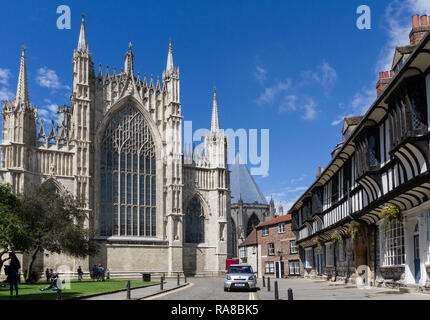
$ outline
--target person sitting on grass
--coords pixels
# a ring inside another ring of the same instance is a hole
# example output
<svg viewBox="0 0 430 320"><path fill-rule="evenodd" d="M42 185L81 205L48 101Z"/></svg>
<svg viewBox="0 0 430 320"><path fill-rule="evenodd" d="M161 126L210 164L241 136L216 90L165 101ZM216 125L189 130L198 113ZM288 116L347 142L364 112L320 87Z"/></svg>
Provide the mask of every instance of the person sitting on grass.
<svg viewBox="0 0 430 320"><path fill-rule="evenodd" d="M38 290L40 291L44 291L52 289L53 290L57 290L57 280L59 280L59 275L57 274L53 274L51 278L51 282L49 286Z"/></svg>

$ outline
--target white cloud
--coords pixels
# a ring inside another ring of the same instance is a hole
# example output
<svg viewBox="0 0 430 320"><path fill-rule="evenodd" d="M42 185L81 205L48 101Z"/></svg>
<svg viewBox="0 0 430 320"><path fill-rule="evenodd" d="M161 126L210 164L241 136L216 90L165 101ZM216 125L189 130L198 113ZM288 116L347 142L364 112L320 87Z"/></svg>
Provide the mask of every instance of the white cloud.
<svg viewBox="0 0 430 320"><path fill-rule="evenodd" d="M279 112L297 111L298 110L303 113L302 118L304 120L313 120L317 113L317 105L313 99L306 97L299 102L297 95L288 95L284 97L284 101L280 104L279 108Z"/></svg>
<svg viewBox="0 0 430 320"><path fill-rule="evenodd" d="M306 71L302 72L302 78L304 79L304 83L311 81L315 81L316 82L325 88L326 88L332 85L337 79L338 78L336 70L332 67L326 62L322 62L324 63L321 65L316 67L316 70L310 71Z"/></svg>
<svg viewBox="0 0 430 320"><path fill-rule="evenodd" d="M304 116L303 114L302 119L307 120L313 120L316 116L317 112L316 107L317 109L317 106L314 100L310 98L307 98L307 102L303 105L303 107L305 111Z"/></svg>
<svg viewBox="0 0 430 320"><path fill-rule="evenodd" d="M5 87L1 87L0 90L0 101L9 100L13 98L14 97L14 93L12 93L9 89Z"/></svg>
<svg viewBox="0 0 430 320"><path fill-rule="evenodd" d="M265 88L264 92L260 95L257 101L258 104L267 104L273 102L273 101L278 95L279 94L290 89L291 85L291 79L287 79L286 81L282 81L278 82L278 84L274 86Z"/></svg>
<svg viewBox="0 0 430 320"><path fill-rule="evenodd" d="M8 81L11 75L11 73L9 69L4 69L0 68L0 84L7 85L8 85Z"/></svg>
<svg viewBox="0 0 430 320"><path fill-rule="evenodd" d="M279 107L279 110L280 112L293 111L297 110L297 104L298 97L295 95L288 95L284 97L284 100Z"/></svg>
<svg viewBox="0 0 430 320"><path fill-rule="evenodd" d="M41 68L37 70L37 75L36 80L39 85L50 89L70 89L70 87L66 85L61 84L61 83L58 76L55 71L50 69L46 67Z"/></svg>
<svg viewBox="0 0 430 320"><path fill-rule="evenodd" d="M262 67L257 66L254 74L257 80L260 84L263 84L265 81L267 77L267 70Z"/></svg>

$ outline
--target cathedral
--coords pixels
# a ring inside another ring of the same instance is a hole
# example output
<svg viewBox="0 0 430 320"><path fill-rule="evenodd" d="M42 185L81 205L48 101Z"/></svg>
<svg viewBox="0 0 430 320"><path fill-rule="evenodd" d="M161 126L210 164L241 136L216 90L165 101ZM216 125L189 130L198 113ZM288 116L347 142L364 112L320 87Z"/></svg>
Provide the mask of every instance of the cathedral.
<svg viewBox="0 0 430 320"><path fill-rule="evenodd" d="M84 200L89 224L97 231L94 240L100 244L100 252L95 256L83 259L43 252L37 257L36 271L64 266L75 272L79 265L87 272L94 264L102 264L109 268L112 276L125 276L138 275L142 272L173 274L180 271L190 274L217 275L225 270L225 260L231 256L230 177L227 161L227 139L220 127L216 92L214 88L211 130L204 138L204 148L197 151L182 144L182 109L180 97L180 68L174 65L171 41L168 50L167 63L160 79L141 77L134 69L134 56L131 44L125 55L123 69L102 72L101 64L96 74L87 41L84 16L83 16L78 43L73 55L73 86L69 106L58 106L57 126L53 122L46 131L43 119L39 119L37 107L29 103L25 48L22 52L16 98L3 103L2 114L3 119L0 182L11 184L15 192L20 193L33 184L47 184L58 193L70 193ZM28 258L23 255L24 270Z"/></svg>

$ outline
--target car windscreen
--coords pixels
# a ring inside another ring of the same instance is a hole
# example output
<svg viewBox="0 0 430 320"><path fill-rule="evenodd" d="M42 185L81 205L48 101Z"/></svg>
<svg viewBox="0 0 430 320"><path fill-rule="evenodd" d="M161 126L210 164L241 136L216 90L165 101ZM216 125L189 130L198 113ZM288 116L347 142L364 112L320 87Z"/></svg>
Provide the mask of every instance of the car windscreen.
<svg viewBox="0 0 430 320"><path fill-rule="evenodd" d="M251 267L249 266L230 266L228 270L228 273L245 273L250 274L248 273L253 273Z"/></svg>

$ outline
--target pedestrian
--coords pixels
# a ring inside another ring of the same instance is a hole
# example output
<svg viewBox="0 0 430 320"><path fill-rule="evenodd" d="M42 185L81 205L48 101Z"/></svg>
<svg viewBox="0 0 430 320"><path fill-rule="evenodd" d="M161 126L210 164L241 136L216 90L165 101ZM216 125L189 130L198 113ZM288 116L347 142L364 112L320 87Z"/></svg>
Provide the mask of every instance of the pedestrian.
<svg viewBox="0 0 430 320"><path fill-rule="evenodd" d="M61 278L60 278L58 273L57 274L56 284L57 292L56 300L61 300L62 298L62 282Z"/></svg>
<svg viewBox="0 0 430 320"><path fill-rule="evenodd" d="M97 281L102 281L103 277L103 268L101 264L100 263L97 269Z"/></svg>
<svg viewBox="0 0 430 320"><path fill-rule="evenodd" d="M77 270L78 276L78 281L82 281L83 277L83 274L81 266L79 266Z"/></svg>
<svg viewBox="0 0 430 320"><path fill-rule="evenodd" d="M9 283L10 287L10 295L13 296L13 290L15 287L15 292L17 297L18 295L18 281L19 275L20 263L15 254L13 252L9 254L10 262L8 268L5 267L5 272L7 275L7 282Z"/></svg>
<svg viewBox="0 0 430 320"><path fill-rule="evenodd" d="M92 269L92 279L97 279L97 267L95 264Z"/></svg>
<svg viewBox="0 0 430 320"><path fill-rule="evenodd" d="M109 280L110 278L110 272L109 268L107 268L106 273L106 279Z"/></svg>
<svg viewBox="0 0 430 320"><path fill-rule="evenodd" d="M49 281L51 277L51 276L50 272L48 268L47 267L45 271L46 281L49 282Z"/></svg>

